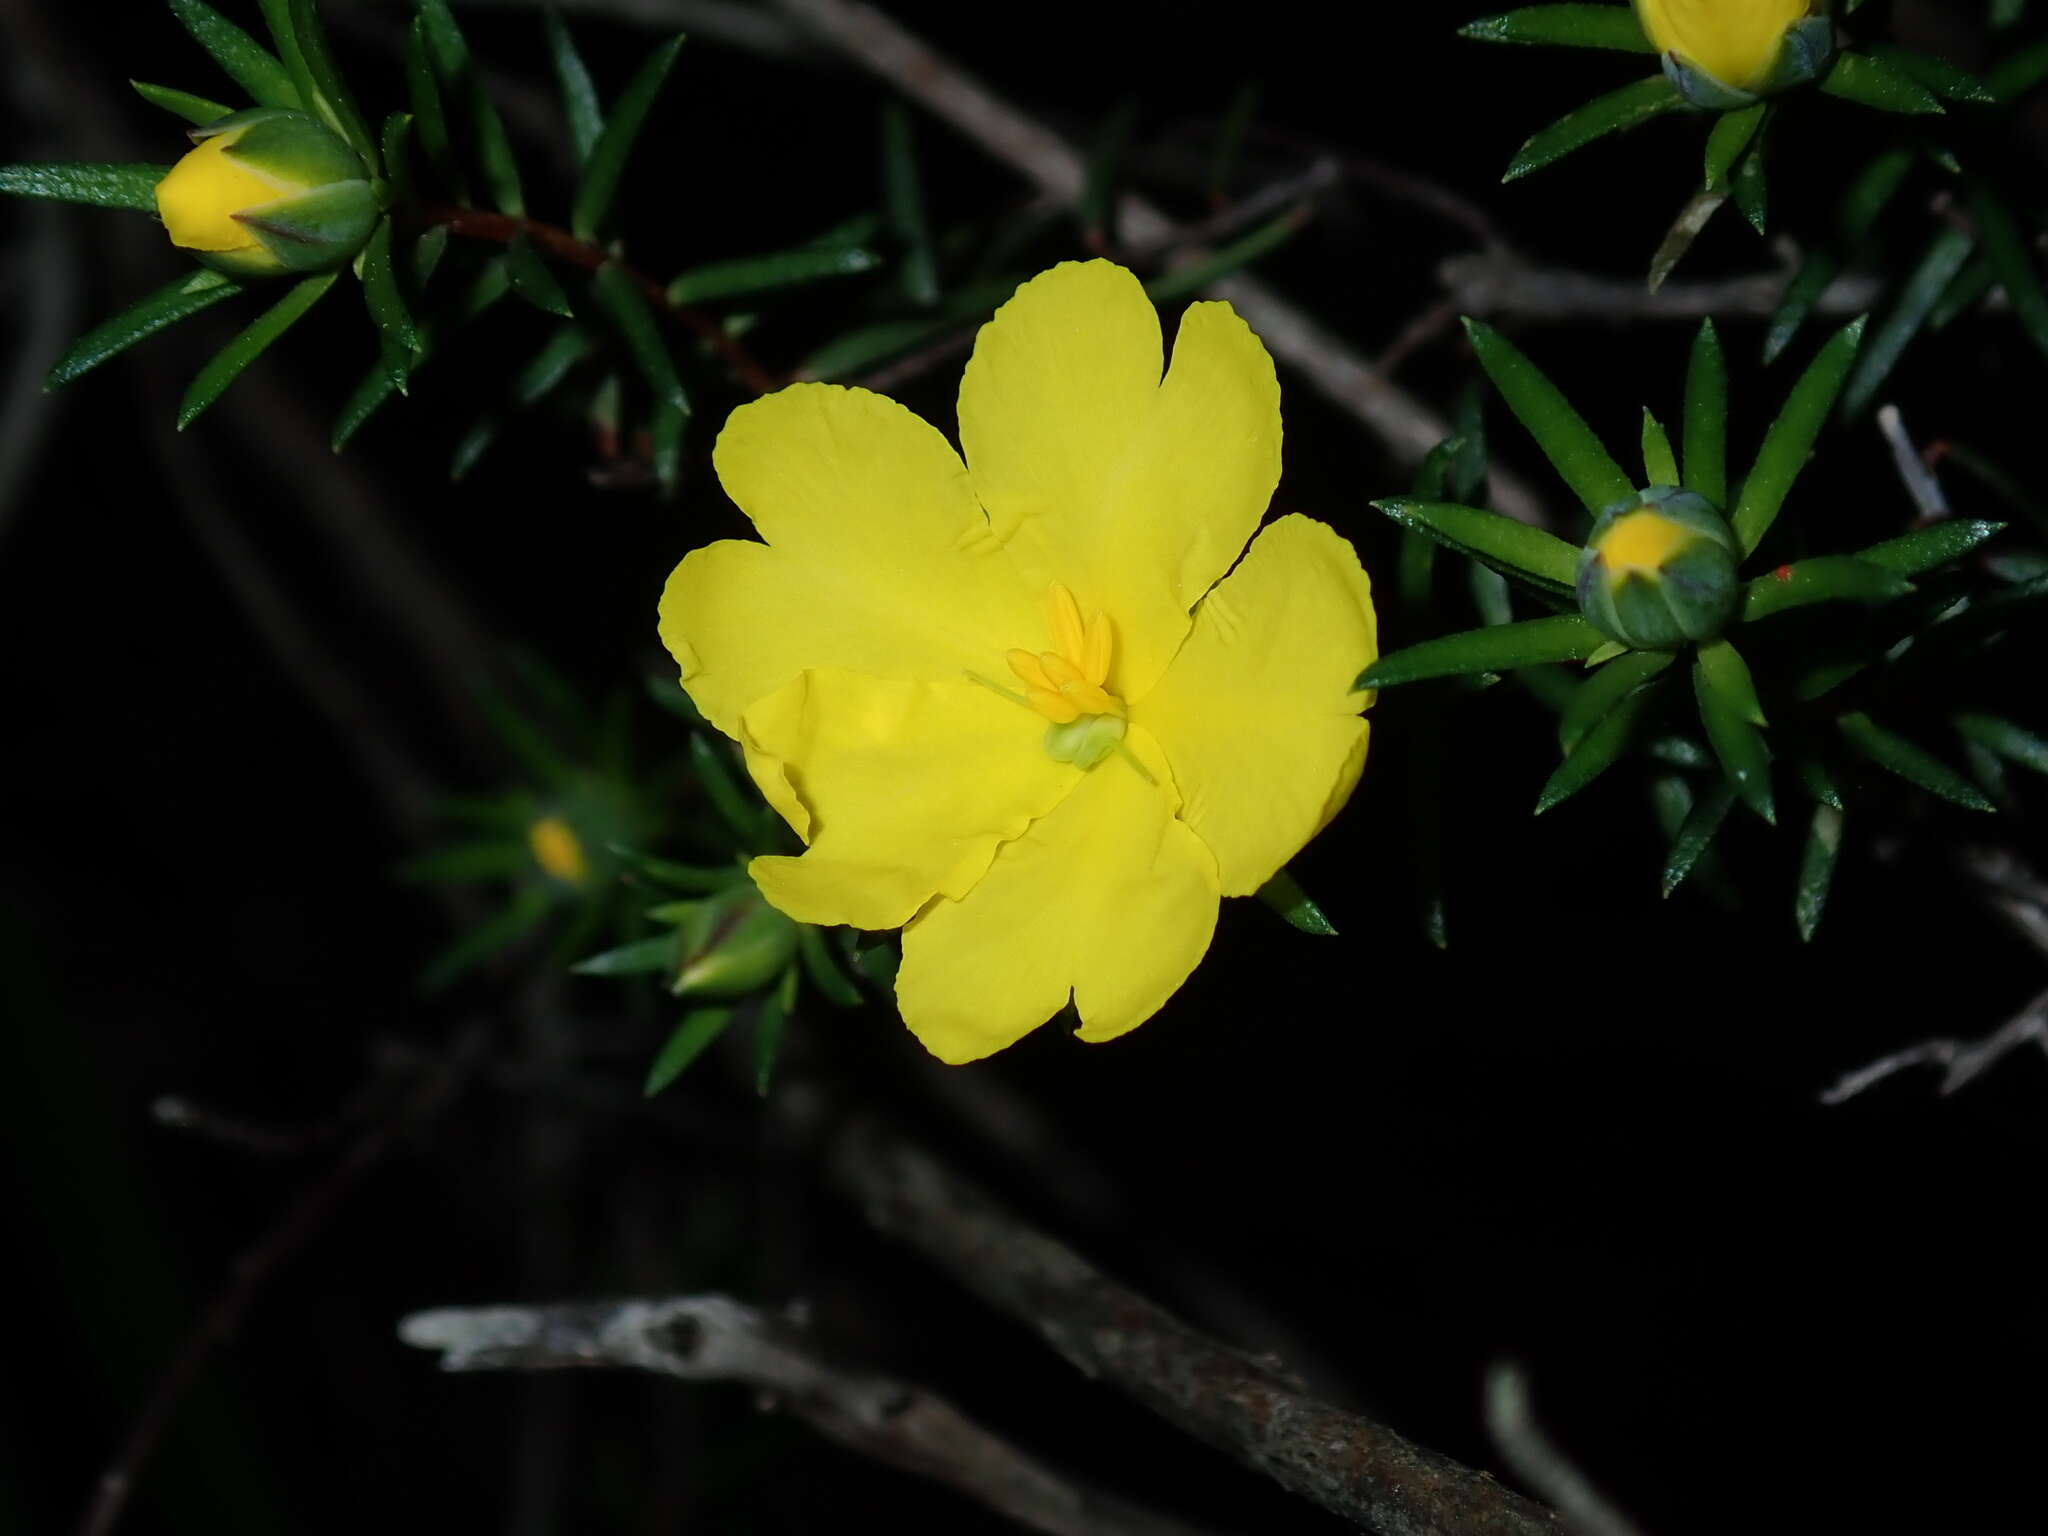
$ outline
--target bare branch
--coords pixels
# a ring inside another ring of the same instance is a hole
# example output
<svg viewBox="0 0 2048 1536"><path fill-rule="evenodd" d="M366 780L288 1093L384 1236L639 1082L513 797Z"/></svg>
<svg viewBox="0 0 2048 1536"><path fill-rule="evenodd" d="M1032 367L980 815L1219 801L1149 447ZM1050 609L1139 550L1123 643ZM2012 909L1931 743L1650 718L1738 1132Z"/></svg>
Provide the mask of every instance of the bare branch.
<svg viewBox="0 0 2048 1536"><path fill-rule="evenodd" d="M1638 278L1609 278L1570 269L1535 265L1503 250L1452 256L1438 265L1439 280L1461 311L1477 316L1504 315L1525 321L1550 323L1667 321L1770 316L1779 305L1790 272L1778 271L1720 280L1666 284L1653 292ZM1876 277L1851 275L1837 279L1817 298L1815 314L1845 317L1869 311L1881 296L1882 284Z"/></svg>
<svg viewBox="0 0 2048 1536"><path fill-rule="evenodd" d="M858 1202L875 1225L923 1253L991 1305L1026 1323L1087 1376L1113 1384L1182 1429L1233 1456L1335 1514L1388 1536L1556 1536L1555 1515L1476 1470L1414 1444L1383 1425L1316 1399L1269 1361L1253 1359L1195 1330L1102 1273L1066 1246L1029 1226L916 1147L873 1122L858 1122L832 1139L823 1161L842 1191Z"/></svg>
<svg viewBox="0 0 2048 1536"><path fill-rule="evenodd" d="M1945 520L1953 514L1938 478L1914 444L1897 405L1886 404L1876 414L1877 423L1888 445L1896 471L1924 523Z"/></svg>
<svg viewBox="0 0 2048 1536"><path fill-rule="evenodd" d="M1550 1440L1534 1417L1525 1373L1513 1364L1502 1362L1491 1367L1486 1382L1485 1411L1489 1431L1505 1459L1525 1481L1554 1503L1564 1524L1580 1536L1638 1536L1637 1530Z"/></svg>
<svg viewBox="0 0 2048 1536"><path fill-rule="evenodd" d="M858 0L775 0L776 5L927 109L1066 206L1080 202L1086 182L1085 158L1072 146L878 10ZM1294 368L1330 401L1365 425L1403 462L1418 462L1450 433L1447 423L1420 401L1393 384L1324 326L1255 277L1239 272L1210 285L1210 295L1230 302L1278 360ZM1162 248L1174 245L1182 234L1174 222L1147 200L1128 194L1119 204L1120 235L1127 247ZM1504 513L1537 525L1545 520L1544 506L1529 486L1497 469L1492 478L1492 504ZM1184 265L1201 261L1212 253L1192 245L1179 258Z"/></svg>
<svg viewBox="0 0 2048 1536"><path fill-rule="evenodd" d="M1047 1536L1199 1536L1195 1529L1083 1489L978 1425L941 1397L896 1379L848 1369L827 1360L788 1323L728 1297L711 1295L525 1307L453 1308L414 1313L400 1321L399 1335L408 1345L441 1351L444 1370L632 1369L692 1382L727 1382L747 1386L844 1446L900 1469L940 1482Z"/></svg>
<svg viewBox="0 0 2048 1536"><path fill-rule="evenodd" d="M1934 1038L1886 1056L1842 1076L1819 1096L1822 1103L1831 1106L1842 1104L1896 1073L1918 1066L1932 1066L1944 1069L1938 1092L1945 1097L1959 1091L2006 1056L2032 1042L2048 1055L2048 991L2036 996L2020 1013L1990 1035L1974 1040Z"/></svg>

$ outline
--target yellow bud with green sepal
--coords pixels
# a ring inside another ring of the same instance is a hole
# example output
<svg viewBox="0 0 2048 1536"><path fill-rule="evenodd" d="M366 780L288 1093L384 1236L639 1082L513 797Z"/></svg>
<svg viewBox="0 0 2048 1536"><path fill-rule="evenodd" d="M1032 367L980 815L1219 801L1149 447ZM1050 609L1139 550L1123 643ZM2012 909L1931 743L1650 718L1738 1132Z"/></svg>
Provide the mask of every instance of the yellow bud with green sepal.
<svg viewBox="0 0 2048 1536"><path fill-rule="evenodd" d="M1740 595L1735 538L1724 517L1698 494L1667 487L1653 487L1606 509L1597 521L1576 569L1576 590L1584 617L1609 638L1635 649L1664 650L1718 636L1734 616Z"/></svg>
<svg viewBox="0 0 2048 1536"><path fill-rule="evenodd" d="M340 137L308 114L283 108L257 108L231 115L191 131L197 146L172 167L156 188L157 210L173 243L192 252L201 263L238 277L300 274L330 269L352 258L367 243L382 210L377 190L361 160Z"/></svg>
<svg viewBox="0 0 2048 1536"><path fill-rule="evenodd" d="M1652 45L1663 55L1666 75L1692 105L1711 110L1729 110L1751 105L1757 98L1813 80L1824 70L1836 51L1833 22L1808 0L1634 0L1640 21Z"/></svg>
<svg viewBox="0 0 2048 1536"><path fill-rule="evenodd" d="M747 880L692 905L679 930L679 965L672 989L678 996L739 997L765 987L784 971L796 956L798 924L767 903L754 883Z"/></svg>

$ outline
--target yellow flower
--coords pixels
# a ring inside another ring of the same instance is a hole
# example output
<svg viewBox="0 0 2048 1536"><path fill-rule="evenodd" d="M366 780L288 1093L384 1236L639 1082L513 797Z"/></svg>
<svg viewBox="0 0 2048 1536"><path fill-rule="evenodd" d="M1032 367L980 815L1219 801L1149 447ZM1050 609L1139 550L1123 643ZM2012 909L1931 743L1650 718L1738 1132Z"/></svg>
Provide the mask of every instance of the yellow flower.
<svg viewBox="0 0 2048 1536"><path fill-rule="evenodd" d="M588 861L580 841L568 823L559 816L546 816L532 823L528 829L528 844L535 861L546 874L566 885L580 886L587 880L589 873Z"/></svg>
<svg viewBox="0 0 2048 1536"><path fill-rule="evenodd" d="M1640 20L1653 46L1662 54L1675 54L1724 86L1743 92L1757 91L1767 83L1779 59L1788 31L1812 11L1810 0L1635 0Z"/></svg>
<svg viewBox="0 0 2048 1536"><path fill-rule="evenodd" d="M1278 385L1265 348L1225 303L1189 307L1165 375L1160 320L1136 278L1097 260L1060 266L1025 284L981 332L958 399L964 460L938 432L896 403L863 390L801 384L734 411L714 450L720 480L766 542L724 541L688 555L661 600L661 633L705 718L741 743L756 784L808 845L802 856L756 858L750 872L769 902L801 922L905 929L896 997L907 1025L942 1060L965 1063L1006 1047L1074 1002L1086 1041L1117 1037L1159 1010L1207 951L1222 895L1251 895L1341 808L1359 777L1368 736L1351 680L1378 653L1369 584L1350 545L1320 522L1283 516L1251 542L1281 470Z"/></svg>

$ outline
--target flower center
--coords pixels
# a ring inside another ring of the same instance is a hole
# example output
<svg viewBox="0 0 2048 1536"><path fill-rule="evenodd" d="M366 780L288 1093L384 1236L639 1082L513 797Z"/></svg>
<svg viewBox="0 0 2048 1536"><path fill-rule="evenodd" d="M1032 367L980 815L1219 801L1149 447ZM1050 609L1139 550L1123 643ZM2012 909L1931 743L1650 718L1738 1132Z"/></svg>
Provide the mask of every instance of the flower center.
<svg viewBox="0 0 2048 1536"><path fill-rule="evenodd" d="M1043 745L1052 758L1090 769L1119 747L1125 734L1125 703L1104 688L1113 655L1113 636L1108 616L1098 610L1085 620L1071 590L1055 583L1049 590L1047 609L1053 649L1035 653L1020 648L1009 651L1006 658L1011 671L1026 686L1024 701L1049 723Z"/></svg>

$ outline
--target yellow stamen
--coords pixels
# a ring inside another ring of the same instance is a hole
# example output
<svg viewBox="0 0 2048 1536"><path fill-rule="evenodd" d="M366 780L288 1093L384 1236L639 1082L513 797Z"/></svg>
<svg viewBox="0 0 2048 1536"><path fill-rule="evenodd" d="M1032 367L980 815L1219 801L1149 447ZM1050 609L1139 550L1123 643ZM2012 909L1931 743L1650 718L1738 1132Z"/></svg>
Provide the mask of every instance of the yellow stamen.
<svg viewBox="0 0 2048 1536"><path fill-rule="evenodd" d="M1079 603L1065 585L1055 584L1048 591L1047 614L1053 649L1037 653L1013 648L1005 657L1010 670L1026 685L1030 705L1047 720L1061 726L1082 717L1102 715L1124 718L1124 703L1105 688L1113 655L1113 632L1107 616L1098 610L1084 621Z"/></svg>

